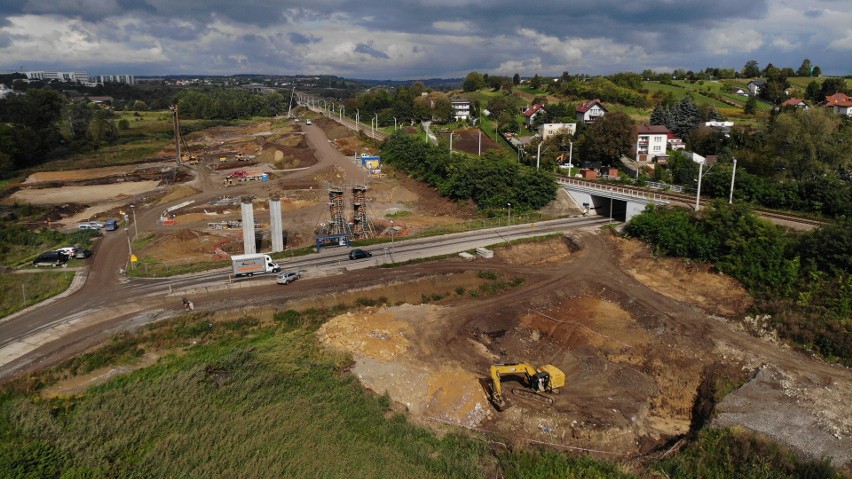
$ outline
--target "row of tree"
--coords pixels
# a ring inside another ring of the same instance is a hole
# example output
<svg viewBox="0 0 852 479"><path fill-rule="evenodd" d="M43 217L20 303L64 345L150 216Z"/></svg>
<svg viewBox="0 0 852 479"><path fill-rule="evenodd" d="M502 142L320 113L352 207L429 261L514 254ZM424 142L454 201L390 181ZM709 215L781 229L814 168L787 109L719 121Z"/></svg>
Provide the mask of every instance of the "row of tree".
<svg viewBox="0 0 852 479"><path fill-rule="evenodd" d="M552 173L523 166L501 153L491 151L477 158L451 153L446 149L398 132L390 137L382 147L381 153L385 162L405 172L414 178L436 187L442 195L457 201L472 201L483 211L503 210L509 204L517 211L527 211L541 208L554 199L557 187Z"/></svg>
<svg viewBox="0 0 852 479"><path fill-rule="evenodd" d="M848 365L852 364L852 340L845 328L852 311L852 237L849 232L852 225L848 221L823 227L808 233L794 234L755 216L746 204L729 205L717 201L698 216L683 208L650 208L630 221L625 228L626 233L651 243L658 254L695 259L712 263L721 271L738 279L759 302L758 309L773 314L773 323L782 335L811 350L815 350L827 357L836 358Z"/></svg>
<svg viewBox="0 0 852 479"><path fill-rule="evenodd" d="M85 101L69 101L64 95L53 89L29 89L25 94L13 95L0 101L0 171L4 175L12 174L15 170L35 166L51 158L77 152L89 151L115 142L117 138L115 116L111 110Z"/></svg>

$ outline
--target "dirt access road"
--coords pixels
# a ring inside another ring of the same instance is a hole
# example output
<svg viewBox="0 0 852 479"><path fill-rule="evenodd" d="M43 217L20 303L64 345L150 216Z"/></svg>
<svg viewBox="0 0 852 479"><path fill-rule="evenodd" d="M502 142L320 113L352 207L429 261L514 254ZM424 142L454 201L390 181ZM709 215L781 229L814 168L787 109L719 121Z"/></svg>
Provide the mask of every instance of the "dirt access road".
<svg viewBox="0 0 852 479"><path fill-rule="evenodd" d="M812 456L833 456L836 464L849 463L851 429L847 403L852 394L849 371L784 349L772 342L755 339L721 317L741 318L748 300L735 283L721 283L718 275L683 268L599 235L577 238L573 243L513 248L492 261L469 263L453 259L391 270L369 269L330 277L301 280L284 288L274 285L197 295L194 299L201 312L221 311L228 315L255 314L253 307L272 309L355 304L359 297L384 297L393 307L362 310L333 319L320 331L322 341L351 352L357 361L353 371L369 389L388 393L417 420L433 425L446 423L495 432L516 442L543 442L558 448L587 448L607 457L629 458L652 450L704 421L699 406L714 383L755 377L746 387L730 396L732 403L720 419L762 430ZM36 313L67 324L95 314L108 321L62 336L66 350L43 355L35 367L46 366L95 344L111 333L182 313L178 298L147 295L131 283L119 291L125 298L115 307L117 267L128 254L122 233L106 238L95 255L89 280L81 291ZM568 374L568 385L550 407L513 397L516 406L498 415L487 402L484 381L488 366L496 362L529 362L535 365L554 363ZM188 196L202 202L217 195L266 192L269 184L249 183L226 189L213 180L198 184L211 189ZM156 220L163 208L187 199L186 195L137 211L140 231L157 230ZM303 178L322 169L325 159L336 153L328 168L358 168L350 158L332 149L320 156L318 165L291 175ZM319 150L330 145L319 128L305 127L306 139ZM478 275L480 270L496 274L494 282ZM519 286L498 288L494 284L518 282ZM766 418L766 410L779 412Z"/></svg>

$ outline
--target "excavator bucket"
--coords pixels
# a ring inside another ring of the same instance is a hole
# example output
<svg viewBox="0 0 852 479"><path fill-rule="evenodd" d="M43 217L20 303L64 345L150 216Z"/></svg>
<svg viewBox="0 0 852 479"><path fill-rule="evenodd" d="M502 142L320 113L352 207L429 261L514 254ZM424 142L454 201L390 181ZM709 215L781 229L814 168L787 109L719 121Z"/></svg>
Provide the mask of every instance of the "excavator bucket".
<svg viewBox="0 0 852 479"><path fill-rule="evenodd" d="M505 398L501 397L502 398L496 398L492 397L492 404L494 405L498 412L501 412L512 407L514 405L510 401Z"/></svg>

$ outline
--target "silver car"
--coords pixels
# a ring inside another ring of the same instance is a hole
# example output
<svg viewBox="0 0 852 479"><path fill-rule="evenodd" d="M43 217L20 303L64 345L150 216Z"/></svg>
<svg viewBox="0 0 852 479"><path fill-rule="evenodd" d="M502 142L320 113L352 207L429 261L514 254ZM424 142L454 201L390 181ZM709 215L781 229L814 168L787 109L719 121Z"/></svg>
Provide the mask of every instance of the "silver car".
<svg viewBox="0 0 852 479"><path fill-rule="evenodd" d="M280 273L276 277L276 282L279 284L286 284L300 278L301 276L300 272L289 271L285 271Z"/></svg>

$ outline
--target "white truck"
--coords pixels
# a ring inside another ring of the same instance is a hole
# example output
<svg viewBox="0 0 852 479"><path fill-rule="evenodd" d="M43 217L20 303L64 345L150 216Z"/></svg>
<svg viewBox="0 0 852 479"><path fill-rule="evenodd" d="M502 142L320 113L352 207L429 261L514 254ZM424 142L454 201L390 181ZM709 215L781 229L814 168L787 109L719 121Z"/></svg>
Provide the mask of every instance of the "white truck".
<svg viewBox="0 0 852 479"><path fill-rule="evenodd" d="M256 274L273 273L279 272L281 268L275 263L269 255L263 254L246 254L242 255L231 255L233 272L234 276L238 277L243 276L252 276Z"/></svg>

